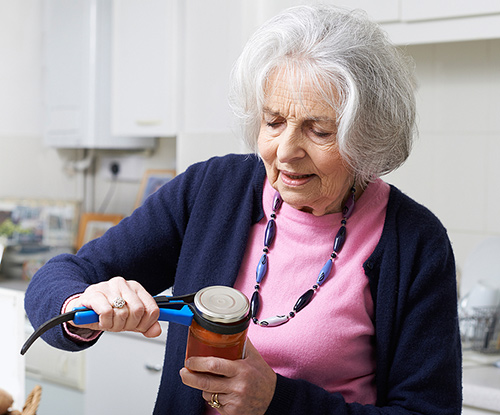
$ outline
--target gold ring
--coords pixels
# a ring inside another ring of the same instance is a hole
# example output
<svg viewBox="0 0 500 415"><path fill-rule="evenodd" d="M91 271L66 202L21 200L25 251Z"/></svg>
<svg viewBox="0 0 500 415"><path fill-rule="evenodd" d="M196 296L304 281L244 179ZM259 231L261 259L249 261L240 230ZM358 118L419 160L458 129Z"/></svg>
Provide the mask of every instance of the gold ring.
<svg viewBox="0 0 500 415"><path fill-rule="evenodd" d="M210 401L208 401L208 403L211 407L216 409L221 407L222 405L218 400L218 395L216 392L214 395L213 393Z"/></svg>

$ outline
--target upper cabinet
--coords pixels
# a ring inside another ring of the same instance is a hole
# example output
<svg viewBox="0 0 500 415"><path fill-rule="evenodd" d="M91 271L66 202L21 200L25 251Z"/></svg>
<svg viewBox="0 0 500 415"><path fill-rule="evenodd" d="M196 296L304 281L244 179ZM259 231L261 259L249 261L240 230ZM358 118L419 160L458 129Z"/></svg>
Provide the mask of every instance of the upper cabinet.
<svg viewBox="0 0 500 415"><path fill-rule="evenodd" d="M400 19L396 22L383 23L384 27L393 41L398 44L404 45L491 39L500 38L500 2L496 0L476 0L472 1L454 0L400 0Z"/></svg>
<svg viewBox="0 0 500 415"><path fill-rule="evenodd" d="M335 1L334 4L352 9L357 8L365 10L372 19L380 23L398 21L400 17L400 0L379 0L375 1L371 0L345 0L341 1Z"/></svg>
<svg viewBox="0 0 500 415"><path fill-rule="evenodd" d="M235 127L232 123L233 118L228 102L229 79L232 66L239 56L246 40L244 36L243 22L248 18L242 5L242 1L229 0L205 1L207 0L183 1L182 12L179 17L182 21L180 33L182 40L181 52L178 56L183 69L178 79L182 93L180 128L183 132L196 133L227 131Z"/></svg>
<svg viewBox="0 0 500 415"><path fill-rule="evenodd" d="M114 0L112 4L112 98L111 104L112 118L112 134L118 136L135 136L140 137L163 136L172 136L176 134L176 121L177 121L175 100L178 77L177 38L177 26L179 18L175 0Z"/></svg>
<svg viewBox="0 0 500 415"><path fill-rule="evenodd" d="M413 21L439 19L459 18L477 16L500 13L500 2L497 0L480 0L468 1L446 0L402 0L401 20L406 21Z"/></svg>
<svg viewBox="0 0 500 415"><path fill-rule="evenodd" d="M366 11L372 19L378 22L383 22L398 21L400 17L400 0L322 0L275 0L271 1L267 0L253 0L248 7L256 11L258 23L262 23L286 8L304 4L316 4L314 3L330 4L349 9L361 9Z"/></svg>
<svg viewBox="0 0 500 415"><path fill-rule="evenodd" d="M138 0L44 0L43 62L44 110L44 140L47 145L68 148L105 148L114 149L147 148L155 145L154 137L176 134L175 122L176 82L175 67L177 60L175 53L176 37L174 0L149 0L145 3Z"/></svg>
<svg viewBox="0 0 500 415"><path fill-rule="evenodd" d="M259 23L264 21L285 8L301 4L327 3L351 9L358 8L365 10L371 18L381 24L393 42L400 45L434 43L500 38L500 0L494 0L362 0L253 0L252 5L258 9Z"/></svg>

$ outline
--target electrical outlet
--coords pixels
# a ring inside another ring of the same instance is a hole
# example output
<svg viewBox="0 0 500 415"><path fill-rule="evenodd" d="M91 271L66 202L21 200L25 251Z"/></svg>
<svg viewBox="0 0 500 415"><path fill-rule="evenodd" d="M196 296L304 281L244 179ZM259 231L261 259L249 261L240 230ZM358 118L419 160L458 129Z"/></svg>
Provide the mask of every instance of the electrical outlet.
<svg viewBox="0 0 500 415"><path fill-rule="evenodd" d="M122 181L139 181L142 179L145 168L145 158L137 155L127 155L125 156L118 156L114 157L106 156L100 158L99 175L102 179L109 180L113 180L112 169L112 165L116 163L119 167L117 176L117 180Z"/></svg>

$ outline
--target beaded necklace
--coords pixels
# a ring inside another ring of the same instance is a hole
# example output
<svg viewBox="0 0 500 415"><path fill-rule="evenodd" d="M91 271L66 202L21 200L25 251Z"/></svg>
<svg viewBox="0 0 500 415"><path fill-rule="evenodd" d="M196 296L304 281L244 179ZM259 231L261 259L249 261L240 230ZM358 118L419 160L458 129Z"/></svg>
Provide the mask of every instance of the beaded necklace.
<svg viewBox="0 0 500 415"><path fill-rule="evenodd" d="M297 300L292 310L287 314L283 315L279 315L259 321L257 317L260 305L260 285L267 272L268 266L268 255L273 241L276 234L276 217L282 205L283 201L279 193L275 193L273 201L272 210L265 232L263 254L260 259L256 271L256 281L255 290L252 296L250 309L253 322L262 327L275 327L286 323L311 302L312 298L319 287L324 283L331 273L334 261L337 257L346 239L346 224L353 211L355 203L355 187L351 187L351 197L348 198L342 210L343 217L341 221L341 225L335 237L333 247L333 251L326 263L320 271L315 284L301 296Z"/></svg>

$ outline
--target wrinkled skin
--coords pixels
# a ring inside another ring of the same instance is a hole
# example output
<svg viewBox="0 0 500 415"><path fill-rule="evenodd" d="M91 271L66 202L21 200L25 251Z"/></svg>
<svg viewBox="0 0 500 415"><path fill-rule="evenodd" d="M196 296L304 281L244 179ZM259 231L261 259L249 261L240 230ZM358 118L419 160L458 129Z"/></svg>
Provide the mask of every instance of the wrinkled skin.
<svg viewBox="0 0 500 415"><path fill-rule="evenodd" d="M267 364L249 340L247 340L246 356L242 359L234 361L215 357L192 357L187 360L185 368L181 369L180 373L183 383L189 386L203 391L203 397L206 401L210 401L213 393L218 393L218 400L222 406L216 410L223 415L261 415L265 413L273 397L276 384L276 374Z"/></svg>

